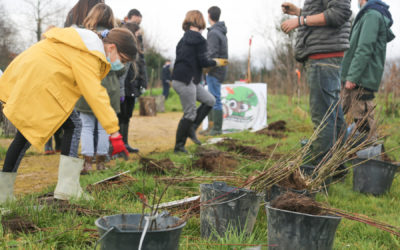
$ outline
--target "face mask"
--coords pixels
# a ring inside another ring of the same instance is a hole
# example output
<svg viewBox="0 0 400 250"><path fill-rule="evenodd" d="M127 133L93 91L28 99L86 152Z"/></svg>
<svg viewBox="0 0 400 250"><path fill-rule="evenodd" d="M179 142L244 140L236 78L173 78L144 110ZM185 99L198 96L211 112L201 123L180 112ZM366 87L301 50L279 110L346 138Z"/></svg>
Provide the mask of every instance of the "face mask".
<svg viewBox="0 0 400 250"><path fill-rule="evenodd" d="M360 1L358 1L358 7L360 10L362 6L361 5Z"/></svg>
<svg viewBox="0 0 400 250"><path fill-rule="evenodd" d="M111 65L111 71L119 71L123 69L125 65L118 59L114 62L111 62L111 60L109 56L107 56L108 63L109 61Z"/></svg>

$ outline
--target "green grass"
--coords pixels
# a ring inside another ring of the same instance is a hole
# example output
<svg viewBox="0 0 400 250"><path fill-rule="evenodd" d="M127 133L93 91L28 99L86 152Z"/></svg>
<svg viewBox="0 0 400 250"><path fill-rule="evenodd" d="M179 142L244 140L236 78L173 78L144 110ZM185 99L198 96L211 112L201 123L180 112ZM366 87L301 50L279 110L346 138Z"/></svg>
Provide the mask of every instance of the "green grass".
<svg viewBox="0 0 400 250"><path fill-rule="evenodd" d="M84 232L83 229L95 229L94 222L98 216L80 216L73 212L58 212L52 207L46 207L39 211L34 207L38 205L36 197L40 194L34 194L18 198L18 202L6 206L20 216L31 220L39 227L47 230L29 234L9 234L0 230L3 236L0 240L0 248L4 249L11 246L18 245L20 249L93 249L97 238L89 236L95 232ZM391 192L380 197L367 196L352 191L352 177L348 176L345 182L334 185L330 188L328 196L318 195L317 200L328 203L333 207L351 212L364 214L378 220L400 227L400 219L398 215L400 194L400 183L398 179L394 181ZM247 132L233 134L228 136L241 140L245 145L254 145L260 150L272 144L278 143L277 153L288 153L299 147L299 141L309 136L312 132L312 125L309 117L302 117L299 113L296 105L288 105L287 96L269 96L268 105L268 111L269 123L282 119L288 122L289 133L286 139L280 140ZM108 214L131 213L141 213L141 203L133 197L132 192L142 192L151 198L155 190L162 190L165 186L161 184L157 185L152 176L139 173L132 174L138 181L126 187L120 187L93 193L94 202L77 201L78 205L97 210L110 210ZM226 246L230 244L267 244L267 223L264 206L261 206L252 236L246 237L242 235L232 235L213 241L200 238L200 218L191 218L188 222L182 233L179 249L245 249L245 247L233 246ZM400 239L366 225L343 219L337 231L335 242L335 249L400 249ZM177 166L183 168L177 173L170 173L169 176L183 175L200 176L213 175L191 167L194 159L188 156L176 155L171 152L164 152L151 155L155 159L170 158ZM199 191L199 183L179 183L169 188L162 202L198 195ZM140 167L137 161L123 162L119 161L116 168L102 172L97 172L81 178L82 187L112 175L117 171L136 170ZM400 140L398 130L400 119L391 117L384 120L383 125L387 133L392 134L386 140L387 149L398 147ZM248 176L256 170L262 170L267 162L250 161L245 159L240 159L239 176ZM167 102L166 107L168 111L180 111L180 104L177 94L173 93ZM300 108L308 113L307 98L303 98ZM397 152L391 152L391 156L399 160ZM192 146L188 148L192 153L197 147ZM42 193L53 190L54 187L50 187ZM79 225L77 230L68 230ZM158 89L152 93L159 93Z"/></svg>

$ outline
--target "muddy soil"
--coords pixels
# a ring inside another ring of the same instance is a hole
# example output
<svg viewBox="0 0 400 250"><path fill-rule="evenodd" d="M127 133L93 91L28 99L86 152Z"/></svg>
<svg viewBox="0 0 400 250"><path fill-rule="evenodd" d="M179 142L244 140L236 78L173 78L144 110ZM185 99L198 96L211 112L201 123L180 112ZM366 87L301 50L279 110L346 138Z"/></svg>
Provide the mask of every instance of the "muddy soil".
<svg viewBox="0 0 400 250"><path fill-rule="evenodd" d="M287 125L286 121L281 120L270 124L268 124L270 125L266 128L256 132L256 134L265 135L270 136L274 138L278 138L281 139L286 137L285 133L287 130L286 125Z"/></svg>
<svg viewBox="0 0 400 250"><path fill-rule="evenodd" d="M112 212L108 210L104 210L90 209L76 204L72 204L68 201L64 200L59 200L54 198L52 193L49 193L42 196L38 197L39 204L48 206L53 208L60 213L71 212L69 213L74 213L79 216L86 216L99 217L109 213Z"/></svg>
<svg viewBox="0 0 400 250"><path fill-rule="evenodd" d="M8 216L4 216L1 221L1 222L4 232L15 233L26 233L24 234L33 233L41 230L39 228L32 222L16 215L10 215Z"/></svg>
<svg viewBox="0 0 400 250"><path fill-rule="evenodd" d="M278 209L308 214L313 215L326 215L326 213L316 201L306 196L301 195L290 192L289 192L280 196L271 202L271 206Z"/></svg>
<svg viewBox="0 0 400 250"><path fill-rule="evenodd" d="M170 159L167 159L157 160L149 158L144 158L144 157L140 159L139 163L142 167L137 171L141 171L150 174L164 175L172 171L177 170L177 168L174 164Z"/></svg>
<svg viewBox="0 0 400 250"><path fill-rule="evenodd" d="M276 144L271 145L266 148L267 152L262 152L253 146L246 146L241 144L238 140L234 139L227 139L223 141L218 143L217 142L217 146L221 146L226 147L228 151L236 152L236 153L240 154L249 159L259 160L264 159L268 159L272 156L272 160L277 160L281 158L282 156L283 155L275 152L274 151ZM273 156L272 152L274 152Z"/></svg>
<svg viewBox="0 0 400 250"><path fill-rule="evenodd" d="M197 148L196 156L200 158L194 162L193 167L204 170L209 172L220 173L225 173L234 170L238 165L238 161L232 156L228 153L220 151L216 149L210 149L202 147Z"/></svg>
<svg viewBox="0 0 400 250"><path fill-rule="evenodd" d="M170 113L163 113L159 114L155 117L140 117L136 111L130 123L129 134L129 142L131 146L139 148L141 155L146 155L153 152L160 152L167 151L173 148L175 143L175 137L177 125L183 114L178 112ZM48 187L57 183L58 174L59 154L55 155L43 155L43 149L36 149L32 147L27 151L27 156L23 158L19 169L15 187L15 194L24 194L40 192ZM0 138L0 146L7 149L13 140L11 139ZM130 159L137 159L140 157L135 154L130 154ZM115 165L115 161L111 161L107 166L111 167ZM1 159L0 167L4 160L5 159ZM188 145L192 144L188 140Z"/></svg>
<svg viewBox="0 0 400 250"><path fill-rule="evenodd" d="M307 188L306 180L303 178L300 172L301 171L295 171L285 179L278 183L279 186L290 189L299 190L303 190Z"/></svg>

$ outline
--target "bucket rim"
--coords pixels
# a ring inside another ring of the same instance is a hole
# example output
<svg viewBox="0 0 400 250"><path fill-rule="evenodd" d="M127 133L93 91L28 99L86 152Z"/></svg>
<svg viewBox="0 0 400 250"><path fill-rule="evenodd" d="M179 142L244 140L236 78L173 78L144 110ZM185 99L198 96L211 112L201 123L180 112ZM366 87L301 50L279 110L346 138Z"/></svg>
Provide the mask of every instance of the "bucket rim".
<svg viewBox="0 0 400 250"><path fill-rule="evenodd" d="M356 157L358 158L355 158L351 161L356 161L357 163L357 161L361 162L365 161L366 163L369 162L373 162L382 163L389 166L393 167L398 168L400 167L400 165L392 163L392 162L385 161L381 160L373 159L374 158L367 159Z"/></svg>
<svg viewBox="0 0 400 250"><path fill-rule="evenodd" d="M234 193L238 191L242 191L248 194L249 195L253 194L255 195L259 194L255 191L250 189L242 188L240 188L228 185L226 182L225 185L227 187L229 187L237 190L231 193ZM219 182L215 182L211 183L204 183L200 184L200 190L202 186L207 188L207 185L211 185L209 186L213 187L214 183L218 183ZM219 190L215 190L223 193L227 193L226 192Z"/></svg>
<svg viewBox="0 0 400 250"><path fill-rule="evenodd" d="M304 216L309 217L313 217L324 218L328 219L341 220L342 218L343 217L333 215L329 216L330 215L312 215L298 212L294 212L292 211L279 209L272 207L268 204L265 205L265 206L267 210L271 209L272 210L278 211L286 213L290 213Z"/></svg>
<svg viewBox="0 0 400 250"><path fill-rule="evenodd" d="M95 226L99 229L106 231L110 229L112 227L104 227L104 226L100 224L100 220L104 219L108 217L112 217L120 215L142 215L140 214L115 214L117 215L113 215L105 216L101 217L95 220ZM169 228L161 230L157 230L147 231L147 234L152 233L168 232L177 230L181 229L186 226L187 222L185 220L185 222L178 226L177 227ZM118 233L123 233L121 234L130 233L140 233L144 231L142 230L125 230L123 231L118 231ZM180 218L173 216L168 216L175 218L179 220Z"/></svg>

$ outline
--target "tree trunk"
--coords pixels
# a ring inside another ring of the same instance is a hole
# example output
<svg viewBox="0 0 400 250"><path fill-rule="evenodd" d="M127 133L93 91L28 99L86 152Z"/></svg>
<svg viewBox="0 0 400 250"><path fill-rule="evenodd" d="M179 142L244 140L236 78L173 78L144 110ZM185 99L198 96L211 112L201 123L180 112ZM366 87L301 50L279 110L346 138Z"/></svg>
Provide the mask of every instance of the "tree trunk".
<svg viewBox="0 0 400 250"><path fill-rule="evenodd" d="M156 116L157 110L155 97L141 97L139 98L140 108L140 116Z"/></svg>
<svg viewBox="0 0 400 250"><path fill-rule="evenodd" d="M3 111L3 106L4 105L0 104L1 105L0 110L0 119L2 131L2 135L6 137L13 137L16 135L17 131L17 130L11 122L4 116Z"/></svg>
<svg viewBox="0 0 400 250"><path fill-rule="evenodd" d="M165 98L162 94L161 96L155 96L156 108L157 113L164 113L165 111Z"/></svg>

